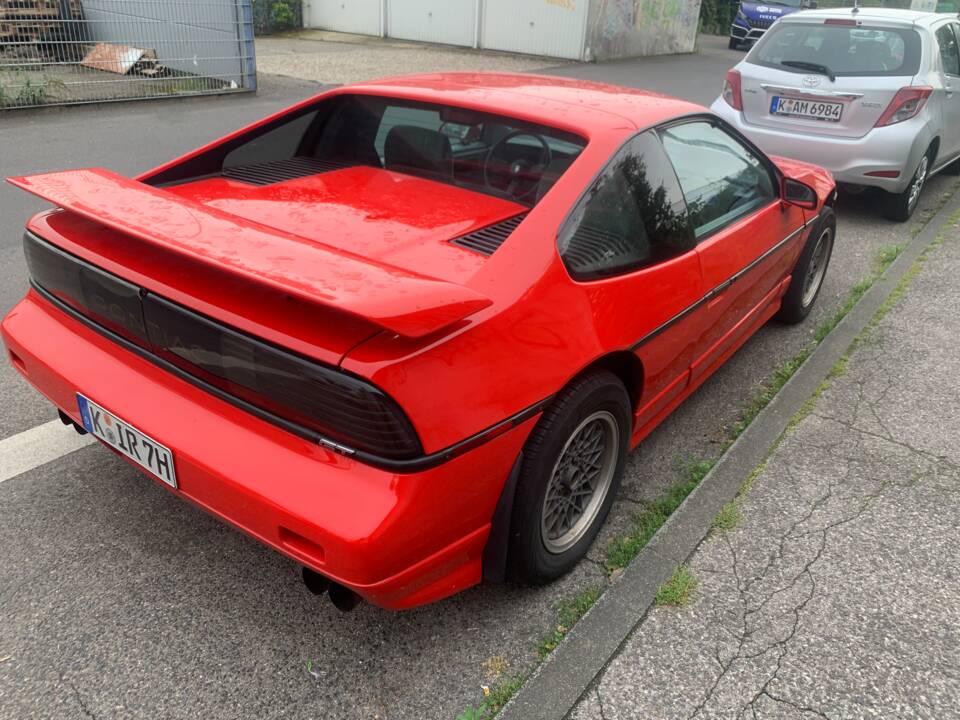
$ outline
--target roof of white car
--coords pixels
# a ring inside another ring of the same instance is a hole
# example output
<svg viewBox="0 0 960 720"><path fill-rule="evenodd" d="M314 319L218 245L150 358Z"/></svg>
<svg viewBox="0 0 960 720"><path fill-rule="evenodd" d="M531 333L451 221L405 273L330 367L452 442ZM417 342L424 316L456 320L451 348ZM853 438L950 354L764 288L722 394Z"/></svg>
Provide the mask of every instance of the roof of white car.
<svg viewBox="0 0 960 720"><path fill-rule="evenodd" d="M865 8L861 7L856 14L852 14L852 8L841 8L818 10L807 10L784 17L784 21L811 21L835 18L855 19L863 22L872 21L912 25L925 25L938 20L956 16L952 13L944 13L922 12L902 9L888 8Z"/></svg>

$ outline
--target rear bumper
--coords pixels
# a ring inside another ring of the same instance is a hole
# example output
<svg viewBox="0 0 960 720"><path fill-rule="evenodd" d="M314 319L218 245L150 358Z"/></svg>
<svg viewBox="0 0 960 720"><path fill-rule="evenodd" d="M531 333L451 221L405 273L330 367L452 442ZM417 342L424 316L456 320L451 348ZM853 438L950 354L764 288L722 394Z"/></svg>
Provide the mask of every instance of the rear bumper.
<svg viewBox="0 0 960 720"><path fill-rule="evenodd" d="M743 113L732 108L721 98L716 98L710 109L742 132L765 152L809 162L829 170L838 182L877 187L897 194L905 188L933 138L923 112L917 118L891 126L875 128L861 138L848 138L801 132L795 128L775 129L747 122ZM877 178L866 173L899 169L900 175L895 178Z"/></svg>
<svg viewBox="0 0 960 720"><path fill-rule="evenodd" d="M401 474L368 466L292 435L202 391L110 341L31 291L4 319L1 333L17 369L59 408L80 423L75 393L81 392L173 450L179 487L173 491L291 558L348 587L372 603L391 609L402 609L438 600L481 581L482 557L499 494L535 418L442 465L417 473Z"/></svg>

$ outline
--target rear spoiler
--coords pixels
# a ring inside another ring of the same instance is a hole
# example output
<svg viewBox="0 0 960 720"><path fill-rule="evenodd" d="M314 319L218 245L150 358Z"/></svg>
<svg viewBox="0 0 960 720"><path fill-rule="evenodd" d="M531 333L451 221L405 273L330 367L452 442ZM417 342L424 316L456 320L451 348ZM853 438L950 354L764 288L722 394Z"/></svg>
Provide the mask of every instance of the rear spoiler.
<svg viewBox="0 0 960 720"><path fill-rule="evenodd" d="M10 183L71 212L195 262L215 267L218 271L260 284L297 298L356 316L397 334L413 338L426 336L493 304L491 300L469 288L373 261L286 232L280 231L121 176L107 170L96 168L9 178Z"/></svg>

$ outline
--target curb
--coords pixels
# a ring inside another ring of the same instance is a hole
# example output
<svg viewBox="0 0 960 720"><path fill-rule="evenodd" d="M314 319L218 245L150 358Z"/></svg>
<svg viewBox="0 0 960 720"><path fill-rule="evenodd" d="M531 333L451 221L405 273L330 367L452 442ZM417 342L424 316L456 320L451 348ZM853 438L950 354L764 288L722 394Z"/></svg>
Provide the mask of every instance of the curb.
<svg viewBox="0 0 960 720"><path fill-rule="evenodd" d="M710 531L712 521L721 508L736 497L744 481L766 458L795 415L816 390L893 291L895 287L960 206L960 190L945 203L843 319L816 348L770 403L764 408L625 570L620 579L606 590L590 611L573 627L564 640L530 678L499 714L500 720L564 720L651 608L658 587L669 579L677 566L687 560Z"/></svg>

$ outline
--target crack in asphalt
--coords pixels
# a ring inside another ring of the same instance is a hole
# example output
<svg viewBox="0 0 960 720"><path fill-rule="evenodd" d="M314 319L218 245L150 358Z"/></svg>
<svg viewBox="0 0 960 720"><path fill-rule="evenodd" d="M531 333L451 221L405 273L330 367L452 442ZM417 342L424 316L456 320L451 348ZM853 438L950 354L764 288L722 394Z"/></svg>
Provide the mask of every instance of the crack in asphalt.
<svg viewBox="0 0 960 720"><path fill-rule="evenodd" d="M779 678L791 642L800 630L801 619L808 605L818 595L815 568L828 547L831 533L845 525L859 519L892 488L908 488L920 482L920 475L916 473L904 482L888 478L878 479L875 489L855 499L852 511L841 511L838 517L817 527L810 527L821 512L829 512L831 501L835 500L852 479L865 455L863 445L866 437L890 443L928 464L955 469L956 465L945 458L916 447L893 436L885 422L877 422L884 432L867 430L853 421L817 414L818 419L839 425L846 430L829 449L821 446L820 450L834 450L845 441L853 441L859 452L843 458L843 470L834 477L824 478L826 485L814 499L804 499L791 466L775 468L787 489L807 506L780 536L776 547L759 570L746 577L734 543L728 533L721 536L729 554L732 575L736 583L740 625L738 630L723 628L737 639L736 650L724 661L720 643L713 648L713 660L718 664L718 671L706 693L688 716L689 720L705 715L718 690L737 663L759 659L772 652L776 653L775 665L758 689L740 709L738 718L757 717L757 703L763 698L788 705L801 712L828 719L823 710L782 697L772 688ZM815 551L789 579L768 592L760 592L760 588L773 572L783 570L791 550L805 554L803 547L791 547L809 538L816 538ZM793 617L784 637L777 637L777 620L764 621L762 613L775 599L797 590L802 582L808 585L793 605L782 613ZM879 415L867 398L863 380L852 379L857 388L856 404L851 410L855 418L861 418L865 406L876 419ZM750 647L752 641L766 631L774 635L756 648ZM794 435L793 441L805 452L815 446ZM888 392L893 383L889 382L882 392ZM831 452L832 460L839 459Z"/></svg>
<svg viewBox="0 0 960 720"><path fill-rule="evenodd" d="M94 720L96 720L96 716L89 708L84 700L75 684L71 681L67 681L68 686L72 689L73 693L85 716Z"/></svg>

